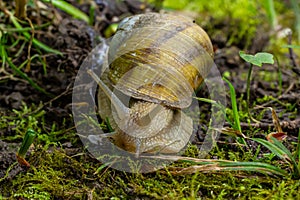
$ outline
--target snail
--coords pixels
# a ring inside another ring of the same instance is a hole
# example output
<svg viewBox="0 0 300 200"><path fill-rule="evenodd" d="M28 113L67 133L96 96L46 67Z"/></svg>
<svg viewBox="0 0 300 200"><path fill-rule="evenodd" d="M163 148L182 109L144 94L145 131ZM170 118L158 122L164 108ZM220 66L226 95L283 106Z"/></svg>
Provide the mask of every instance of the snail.
<svg viewBox="0 0 300 200"><path fill-rule="evenodd" d="M210 70L213 63L213 48L209 37L203 29L188 18L171 14L147 13L128 17L120 23L116 32L110 42L107 59L107 64L103 66L100 78L90 70L89 73L97 82L99 86L98 99L99 115L104 119L108 116L111 125L115 130L111 137L115 145L122 149L136 154L147 153L177 153L187 145L193 132L193 120L181 110L191 105L194 90L199 87ZM121 100L116 93L120 93L130 98Z"/></svg>

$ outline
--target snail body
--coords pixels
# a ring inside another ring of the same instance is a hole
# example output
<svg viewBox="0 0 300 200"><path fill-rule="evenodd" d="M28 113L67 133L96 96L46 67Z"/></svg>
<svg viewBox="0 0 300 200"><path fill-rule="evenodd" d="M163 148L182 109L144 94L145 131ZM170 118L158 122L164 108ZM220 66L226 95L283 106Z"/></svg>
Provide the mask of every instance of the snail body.
<svg viewBox="0 0 300 200"><path fill-rule="evenodd" d="M98 104L100 116L104 118L108 117L115 132L112 137L116 145L124 150L138 154L145 152L150 153L158 152L163 153L177 153L188 143L193 131L193 120L180 110L191 105L194 90L198 88L208 73L212 64L213 50L211 42L204 30L187 18L168 14L149 13L134 16L127 18L121 22L116 33L110 43L108 54L108 64L102 68L101 78L97 80L100 89L98 93ZM120 92L130 97L130 103L127 107L111 90Z"/></svg>

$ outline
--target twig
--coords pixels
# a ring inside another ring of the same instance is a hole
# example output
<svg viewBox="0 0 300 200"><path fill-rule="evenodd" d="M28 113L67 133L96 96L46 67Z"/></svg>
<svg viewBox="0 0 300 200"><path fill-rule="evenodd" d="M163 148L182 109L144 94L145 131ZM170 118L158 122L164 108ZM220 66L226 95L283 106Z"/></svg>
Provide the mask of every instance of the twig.
<svg viewBox="0 0 300 200"><path fill-rule="evenodd" d="M43 107L52 103L52 102L67 94L68 94L68 92L72 91L73 88L70 87L74 84L72 83L71 83L67 86L66 90L59 95L53 98L47 102L41 105L35 110L30 113L30 114L35 113L39 111L43 108L45 108Z"/></svg>
<svg viewBox="0 0 300 200"><path fill-rule="evenodd" d="M27 58L28 62L25 69L25 72L29 72L31 67L31 49L32 45L35 32L34 27L31 21L28 17L24 18L27 20L32 30L32 33L30 37L29 42L27 53Z"/></svg>
<svg viewBox="0 0 300 200"><path fill-rule="evenodd" d="M279 100L283 98L288 98L291 97L287 95L289 91L290 92L292 90L295 85L295 81L293 81L285 91L285 92L278 97L277 100ZM273 100L270 100L272 101L269 101L261 105L254 107L254 109L260 109L269 105L277 101Z"/></svg>
<svg viewBox="0 0 300 200"><path fill-rule="evenodd" d="M242 128L247 128L252 127L256 128L267 129L274 126L273 122L267 123L260 122L258 123L250 123L241 122L240 124ZM282 121L280 122L280 126L284 129L294 130L295 129L300 128L300 118L298 118L292 121ZM225 123L225 127L226 126L230 124Z"/></svg>

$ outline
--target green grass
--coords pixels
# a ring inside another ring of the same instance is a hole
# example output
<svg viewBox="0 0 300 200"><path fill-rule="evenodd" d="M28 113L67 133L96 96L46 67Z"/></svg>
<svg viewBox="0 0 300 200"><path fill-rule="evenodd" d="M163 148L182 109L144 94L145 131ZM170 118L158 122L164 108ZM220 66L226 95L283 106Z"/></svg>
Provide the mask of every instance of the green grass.
<svg viewBox="0 0 300 200"><path fill-rule="evenodd" d="M62 54L61 52L54 49L44 44L38 40L34 38L31 38L31 34L26 31L22 31L22 33L27 40L32 40L32 43L38 47L38 48L42 49L47 52L59 55L63 55ZM10 19L14 25L16 29L22 30L23 28L20 23L19 23L17 18L12 13L7 10L6 11L10 18Z"/></svg>
<svg viewBox="0 0 300 200"><path fill-rule="evenodd" d="M2 196L11 196L11 199L22 197L37 199L69 198L74 199L83 199L90 195L94 198L119 198L146 197L160 199L173 198L177 199L203 197L211 199L244 198L250 198L254 196L258 198L290 198L299 196L299 182L296 176L292 176L293 171L286 170L286 166L291 168L294 164L288 160L285 165L274 156L265 155L264 159L257 157L258 151L255 157L251 152L247 152L233 150L225 144L216 146L206 158L217 157L213 160L196 158L199 150L194 144L189 146L184 157L176 157L164 158L179 160L165 168L149 174L134 174L117 171L90 157L88 153L81 149L77 153L69 155L68 149L62 146L62 141L73 141L73 145L81 146L81 142L70 138L75 137L73 130L67 130L62 127L50 126L43 123L45 112L34 105L30 107L24 106L22 110L14 110L14 116L4 116L6 122L0 122L0 127L5 128L9 124L17 124L14 129L17 133L22 134L29 127L35 128L40 134L35 140L34 147L26 158L31 165L31 167L10 180L0 178ZM299 145L297 154L292 154L296 162L299 157ZM8 175L16 164L7 169ZM10 138L10 142L19 140L18 138ZM280 165L285 170L279 170ZM279 155L283 155L281 150ZM4 180L7 184L2 184ZM65 139L61 138L63 134Z"/></svg>
<svg viewBox="0 0 300 200"><path fill-rule="evenodd" d="M26 74L26 68L27 69L30 69L30 66L33 59L37 58L42 61L41 55L35 54L37 55L30 56L31 46L32 43L37 49L41 49L49 53L57 54L62 56L62 53L46 45L33 37L35 35L30 33L33 26L29 29L30 28L23 28L19 22L19 20L14 16L12 12L4 8L5 12L9 17L14 27L12 29L10 24L3 27L3 30L0 30L0 54L3 70L7 66L11 68L15 73L23 79L27 81L32 87L41 92L53 98L53 95L48 92L40 86L31 78ZM27 51L28 55L26 60L21 64L17 67L12 61L14 57L18 57L25 51L24 47L27 42L28 46ZM16 32L23 35L26 40L21 45L22 39L17 38L14 43L8 46L7 42L10 38L14 42L13 35ZM17 46L20 45L20 50L14 55L9 55L9 48ZM43 67L46 75L46 67L44 62ZM23 68L25 65L26 67L25 71Z"/></svg>
<svg viewBox="0 0 300 200"><path fill-rule="evenodd" d="M250 63L250 67L249 67L247 79L246 94L246 107L249 119L250 119L255 122L258 123L259 121L253 118L251 114L250 107L250 87L252 76L252 69L254 65L257 66L261 67L264 64L274 64L273 55L269 53L261 52L257 53L254 55L246 54L245 52L241 51L240 50L239 54L242 59L249 63Z"/></svg>

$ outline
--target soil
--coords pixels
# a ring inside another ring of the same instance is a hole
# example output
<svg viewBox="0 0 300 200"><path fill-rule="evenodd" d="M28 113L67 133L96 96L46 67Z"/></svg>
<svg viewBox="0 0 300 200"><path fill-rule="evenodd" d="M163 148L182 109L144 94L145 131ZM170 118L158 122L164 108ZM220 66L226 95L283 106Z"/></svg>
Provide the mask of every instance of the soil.
<svg viewBox="0 0 300 200"><path fill-rule="evenodd" d="M0 71L0 115L5 116L16 116L15 110L20 110L26 105L42 105L42 109L46 111L45 118L46 129L50 130L53 123L59 128L70 129L74 128L74 123L71 117L72 87L79 68L84 59L97 43L96 36L103 36L106 29L112 24L127 16L154 9L135 0L118 1L114 0L109 2L98 0L98 7L95 14L94 25L90 26L84 22L73 18L69 15L53 7L45 14L41 11L37 14L41 16L36 18L37 10L33 7L28 7L27 15L34 24L44 24L51 21L51 24L35 31L35 38L53 48L62 52L63 56L51 54L45 54L43 58L46 65L46 71L39 59L32 60L30 69L25 73L35 82L53 96L41 93L17 75L8 67ZM257 100L267 95L278 98L264 103L263 107L273 107L279 115L283 130L288 135L286 144L296 140L300 125L300 95L299 66L293 65L289 54L285 58L291 62L289 69L282 65L282 94L278 96L279 92L278 81L265 80L259 75L262 70L272 73L278 71L278 64L270 65L264 65L263 68L254 67L253 78L251 84L251 107L258 108L251 110L255 113L260 113ZM216 37L212 39L215 50L215 62L221 73L230 72L230 80L235 88L238 99L245 99L246 79L240 75L247 73L249 65L242 61L237 53L244 48L242 44L226 45L224 38ZM16 161L15 153L20 145L21 137L13 142L6 139L15 135L15 125L0 128L0 178L4 177L8 168ZM272 119L271 112L265 112L259 124L243 122L241 124L243 130L249 130L255 127L261 130L271 130L275 131ZM10 49L9 55L13 57L13 62L17 67L26 60L28 55L28 42L24 49L17 57L12 56L21 48L20 44ZM81 151L79 139L76 144L69 141L61 141L62 145L66 147L70 156ZM250 48L252 53L260 51L267 45L266 38L255 38ZM27 169L16 164L5 179L10 181L19 173ZM72 2L82 10L88 13L90 4L79 5ZM198 135L194 140L195 144L200 141L203 131L199 130ZM5 3L5 9L14 9L13 2ZM287 103L297 108L296 113L287 109ZM33 55L39 52L33 45L29 54ZM7 17L1 16L1 23L10 23ZM226 30L226 23L217 28ZM265 35L259 29L256 35ZM228 95L227 102L230 107L230 99ZM226 140L224 135L220 140ZM299 59L295 63L299 65ZM11 75L4 79L7 74ZM258 133L259 138L263 136ZM8 45L13 41L8 41ZM51 20L55 16L55 20Z"/></svg>

